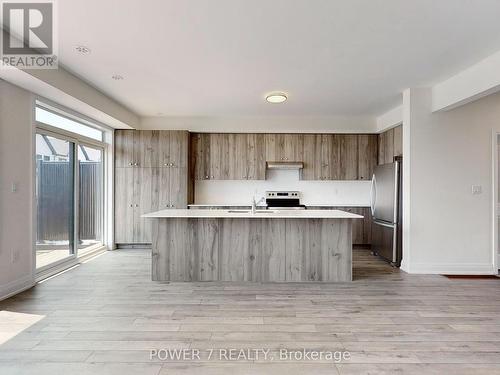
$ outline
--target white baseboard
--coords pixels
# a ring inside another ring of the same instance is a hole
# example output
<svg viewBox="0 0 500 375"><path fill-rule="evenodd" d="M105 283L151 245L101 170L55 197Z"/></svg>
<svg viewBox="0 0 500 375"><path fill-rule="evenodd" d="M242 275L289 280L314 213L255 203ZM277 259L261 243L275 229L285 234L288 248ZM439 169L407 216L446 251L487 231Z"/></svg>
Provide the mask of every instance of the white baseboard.
<svg viewBox="0 0 500 375"><path fill-rule="evenodd" d="M467 264L461 263L445 263L439 264L417 263L411 263L408 268L408 273L415 274L438 274L461 275L496 275L498 272L492 264L482 263L471 263Z"/></svg>
<svg viewBox="0 0 500 375"><path fill-rule="evenodd" d="M34 286L35 282L32 275L26 275L25 277L12 281L4 285L0 285L0 301L10 297Z"/></svg>

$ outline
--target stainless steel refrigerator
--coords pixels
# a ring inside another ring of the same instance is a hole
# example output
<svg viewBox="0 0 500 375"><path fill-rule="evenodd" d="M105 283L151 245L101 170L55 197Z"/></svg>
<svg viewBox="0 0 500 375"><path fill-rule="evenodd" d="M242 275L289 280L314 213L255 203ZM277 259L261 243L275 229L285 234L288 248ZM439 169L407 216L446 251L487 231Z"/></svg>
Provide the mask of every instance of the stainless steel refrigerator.
<svg viewBox="0 0 500 375"><path fill-rule="evenodd" d="M401 263L402 255L402 177L401 169L402 163L402 158L396 157L394 163L383 164L376 167L372 179L371 191L372 231L372 251L388 261L393 265L399 267Z"/></svg>

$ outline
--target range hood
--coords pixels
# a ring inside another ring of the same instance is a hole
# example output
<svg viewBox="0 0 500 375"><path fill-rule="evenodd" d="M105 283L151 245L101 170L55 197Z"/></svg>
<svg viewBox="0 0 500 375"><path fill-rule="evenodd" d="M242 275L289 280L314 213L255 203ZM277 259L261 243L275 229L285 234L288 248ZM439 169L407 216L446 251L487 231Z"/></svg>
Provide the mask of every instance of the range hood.
<svg viewBox="0 0 500 375"><path fill-rule="evenodd" d="M303 169L304 165L304 163L300 161L269 161L265 164L267 165L267 169L271 169L292 170L298 170Z"/></svg>

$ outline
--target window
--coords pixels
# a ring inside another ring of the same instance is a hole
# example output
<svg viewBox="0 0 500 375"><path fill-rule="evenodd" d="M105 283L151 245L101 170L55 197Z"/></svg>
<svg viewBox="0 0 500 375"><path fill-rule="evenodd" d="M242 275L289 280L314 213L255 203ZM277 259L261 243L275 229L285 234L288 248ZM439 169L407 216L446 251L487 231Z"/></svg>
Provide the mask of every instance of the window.
<svg viewBox="0 0 500 375"><path fill-rule="evenodd" d="M43 159L38 159L36 165L36 197L37 219L36 248L36 267L40 268L63 260L75 254L74 245L74 181L75 173L73 160L75 143L45 134L38 133L36 137L36 153L43 156Z"/></svg>
<svg viewBox="0 0 500 375"><path fill-rule="evenodd" d="M36 268L39 273L58 265L62 267L80 256L102 247L104 243L104 227L105 173L104 162L106 145L103 141L105 129L95 128L77 120L41 107L36 106L36 182L35 190L37 215L36 252Z"/></svg>
<svg viewBox="0 0 500 375"><path fill-rule="evenodd" d="M44 108L37 106L35 111L35 115L36 121L45 124L71 132L80 135L99 141L103 141L103 131L93 127L84 124L59 114L57 114Z"/></svg>
<svg viewBox="0 0 500 375"><path fill-rule="evenodd" d="M80 144L78 148L79 182L79 221L78 219L79 235L78 250L80 255L102 245L103 241L102 235L103 229L102 221L103 215L103 190L104 186L103 181L103 151L100 149Z"/></svg>

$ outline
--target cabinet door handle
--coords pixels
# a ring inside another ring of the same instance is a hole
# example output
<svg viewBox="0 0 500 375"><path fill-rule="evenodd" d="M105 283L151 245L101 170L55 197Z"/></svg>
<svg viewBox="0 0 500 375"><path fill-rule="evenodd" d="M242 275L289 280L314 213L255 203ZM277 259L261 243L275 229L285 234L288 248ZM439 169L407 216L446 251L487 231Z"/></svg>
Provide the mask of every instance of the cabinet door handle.
<svg viewBox="0 0 500 375"><path fill-rule="evenodd" d="M130 204L130 207L133 207L133 204Z"/></svg>
<svg viewBox="0 0 500 375"><path fill-rule="evenodd" d="M139 207L139 205L137 204L135 204L135 207Z"/></svg>
<svg viewBox="0 0 500 375"><path fill-rule="evenodd" d="M206 174L205 179L209 179L209 176L207 175Z"/></svg>
<svg viewBox="0 0 500 375"><path fill-rule="evenodd" d="M134 164L131 162L128 164L131 166Z"/></svg>

